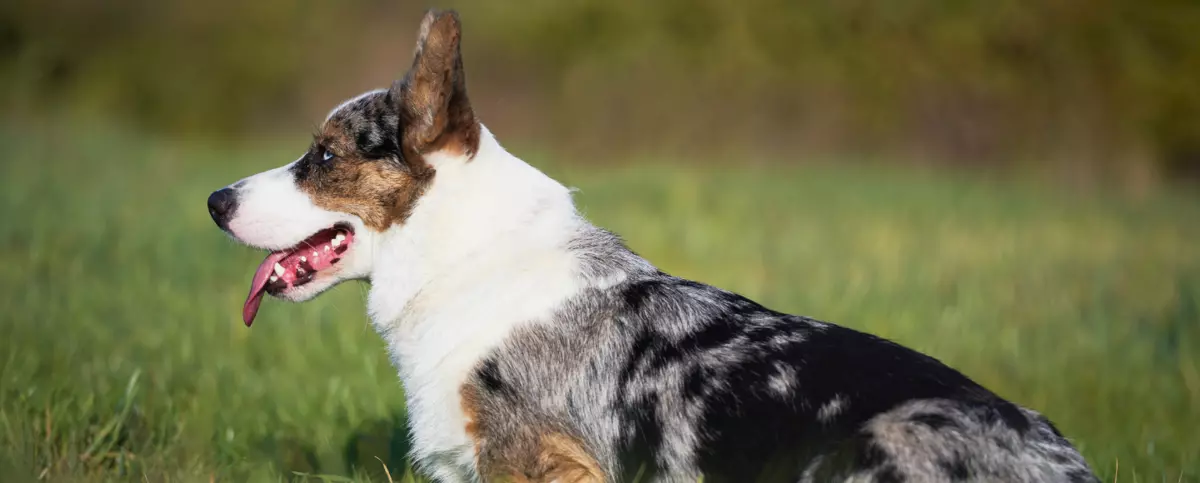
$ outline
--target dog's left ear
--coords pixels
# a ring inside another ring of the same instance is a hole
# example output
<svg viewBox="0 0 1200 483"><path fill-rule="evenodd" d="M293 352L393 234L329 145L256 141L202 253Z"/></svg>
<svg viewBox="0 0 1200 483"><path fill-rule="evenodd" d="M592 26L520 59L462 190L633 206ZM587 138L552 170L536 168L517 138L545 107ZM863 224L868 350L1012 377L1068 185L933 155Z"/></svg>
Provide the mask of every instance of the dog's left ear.
<svg viewBox="0 0 1200 483"><path fill-rule="evenodd" d="M404 144L419 154L448 149L458 150L469 157L477 150L480 129L467 96L464 71L460 51L461 26L456 11L440 11L431 9L424 16L412 66L405 78L394 83L391 89L391 98L405 114L406 125L402 126Z"/></svg>

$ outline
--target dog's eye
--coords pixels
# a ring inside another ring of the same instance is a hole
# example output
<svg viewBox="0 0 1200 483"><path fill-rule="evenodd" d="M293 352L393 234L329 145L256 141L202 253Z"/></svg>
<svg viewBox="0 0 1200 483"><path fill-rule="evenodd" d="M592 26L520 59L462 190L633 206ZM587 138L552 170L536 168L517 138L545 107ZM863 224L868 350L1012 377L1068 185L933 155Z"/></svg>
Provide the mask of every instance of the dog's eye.
<svg viewBox="0 0 1200 483"><path fill-rule="evenodd" d="M333 153L328 150L324 150L322 157L322 162L327 162L333 159L335 156Z"/></svg>

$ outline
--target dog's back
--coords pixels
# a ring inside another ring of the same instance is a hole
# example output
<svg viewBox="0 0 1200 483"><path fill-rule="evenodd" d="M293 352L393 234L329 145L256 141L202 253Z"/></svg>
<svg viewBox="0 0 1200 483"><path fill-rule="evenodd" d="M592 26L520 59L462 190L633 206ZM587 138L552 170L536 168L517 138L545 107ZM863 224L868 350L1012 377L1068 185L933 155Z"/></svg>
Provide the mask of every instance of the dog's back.
<svg viewBox="0 0 1200 483"><path fill-rule="evenodd" d="M600 472L605 480L632 481L639 472L643 481L736 481L1013 481L1095 481L1082 457L1043 416L1002 399L934 359L885 340L839 326L771 311L741 296L654 270L605 232L595 230L581 236L575 248L596 279L624 279L620 284L583 291L555 315L555 320L536 323L515 334L483 361L466 388L478 440L486 442L477 450L482 471L512 472L515 463L536 482L563 462L547 455L546 438L556 438L580 453L579 470Z"/></svg>

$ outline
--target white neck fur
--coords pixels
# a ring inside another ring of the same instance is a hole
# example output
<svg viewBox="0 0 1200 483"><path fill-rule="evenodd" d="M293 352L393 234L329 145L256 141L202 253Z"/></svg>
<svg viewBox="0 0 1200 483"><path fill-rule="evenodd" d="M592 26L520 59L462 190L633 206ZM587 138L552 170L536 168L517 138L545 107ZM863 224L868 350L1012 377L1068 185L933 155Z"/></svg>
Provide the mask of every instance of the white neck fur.
<svg viewBox="0 0 1200 483"><path fill-rule="evenodd" d="M576 212L568 189L503 149L485 127L481 129L479 149L473 157L436 153L425 158L437 170L434 179L405 223L382 234L373 246L374 254L368 307L372 322L384 338L406 389L417 457L467 464L462 448L468 448L457 392L473 367L519 325L548 320L553 311L579 290L583 280L567 244L588 224Z"/></svg>

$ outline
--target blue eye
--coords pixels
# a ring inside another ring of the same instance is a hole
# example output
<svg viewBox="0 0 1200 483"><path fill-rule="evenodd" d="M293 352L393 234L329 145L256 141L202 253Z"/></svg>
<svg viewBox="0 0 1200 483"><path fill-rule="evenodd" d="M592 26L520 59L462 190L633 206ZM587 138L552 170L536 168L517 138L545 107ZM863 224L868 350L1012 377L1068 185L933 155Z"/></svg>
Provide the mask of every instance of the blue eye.
<svg viewBox="0 0 1200 483"><path fill-rule="evenodd" d="M327 162L335 157L335 155L331 152L327 150L325 150L323 154L322 160Z"/></svg>

